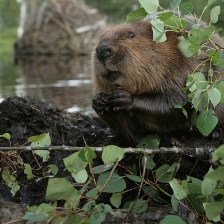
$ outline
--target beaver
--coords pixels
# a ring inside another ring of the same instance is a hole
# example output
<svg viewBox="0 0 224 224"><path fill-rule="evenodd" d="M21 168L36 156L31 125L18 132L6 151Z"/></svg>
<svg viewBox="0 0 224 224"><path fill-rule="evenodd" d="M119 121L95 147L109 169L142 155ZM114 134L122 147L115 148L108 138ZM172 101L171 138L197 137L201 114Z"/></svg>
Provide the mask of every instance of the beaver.
<svg viewBox="0 0 224 224"><path fill-rule="evenodd" d="M167 31L167 41L156 43L153 38L152 26L150 20L144 20L135 22L130 24L110 25L103 31L92 55L92 76L94 92L94 96L92 100L92 107L98 114L108 125L123 145L136 145L141 138L150 133L184 133L190 129L191 125L190 116L186 117L181 110L176 109L175 105L185 102L187 98L187 93L179 90L186 86L186 81L189 74L199 65L202 58L198 57L186 58L178 47L179 40L177 32ZM216 114L219 118L219 123L224 125L224 108L220 103L216 110ZM199 66L198 70L208 74L208 66L203 68ZM185 108L189 112L192 110L190 104ZM216 41L221 42L223 41L216 35Z"/></svg>

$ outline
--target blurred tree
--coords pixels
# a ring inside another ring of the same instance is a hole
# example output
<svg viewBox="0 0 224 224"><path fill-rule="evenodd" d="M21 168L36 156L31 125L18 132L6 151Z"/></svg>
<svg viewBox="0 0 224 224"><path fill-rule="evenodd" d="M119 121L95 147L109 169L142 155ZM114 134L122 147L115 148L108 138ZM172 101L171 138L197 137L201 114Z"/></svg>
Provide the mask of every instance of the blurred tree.
<svg viewBox="0 0 224 224"><path fill-rule="evenodd" d="M0 0L0 29L4 29L6 27L8 28L15 27L18 25L19 7L19 2L18 4L17 0Z"/></svg>
<svg viewBox="0 0 224 224"><path fill-rule="evenodd" d="M106 0L108 1L102 0L85 0L85 2L93 7L97 8L101 13L108 17L108 21L113 22L124 22L128 13L138 8L139 6L138 0ZM220 5L221 7L221 15L219 16L219 20L217 24L217 26L224 27L224 0L216 0L213 5L212 5L206 10L202 19L206 21L209 21L210 17L209 13L212 7L216 5ZM182 4L186 2L191 2L193 5L194 9L193 13L194 13L198 16L200 16L204 8L207 4L208 0L182 0L181 3ZM165 9L167 9L173 0L160 0L160 2L161 6Z"/></svg>
<svg viewBox="0 0 224 224"><path fill-rule="evenodd" d="M108 21L111 22L121 22L125 21L127 14L132 11L138 8L140 5L138 2L138 0L106 0L108 1L102 0L94 0L96 1L90 0L84 0L87 4L98 9L100 12L106 16Z"/></svg>

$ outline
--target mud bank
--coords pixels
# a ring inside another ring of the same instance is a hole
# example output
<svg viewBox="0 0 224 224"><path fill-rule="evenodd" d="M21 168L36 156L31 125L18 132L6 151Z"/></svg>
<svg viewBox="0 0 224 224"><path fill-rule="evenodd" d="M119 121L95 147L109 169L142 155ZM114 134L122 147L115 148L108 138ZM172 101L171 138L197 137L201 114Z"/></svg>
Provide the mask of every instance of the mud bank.
<svg viewBox="0 0 224 224"><path fill-rule="evenodd" d="M19 97L14 96L7 99L0 104L0 120L1 134L10 132L11 138L10 142L4 138L0 138L0 147L9 146L19 146L26 145L28 137L48 132L50 134L53 146L57 146L64 145L81 147L85 145L84 139L89 146L105 146L109 144L116 144L116 139L104 123L97 116L88 116L78 113L69 113L54 106L36 99ZM48 180L47 178L38 178L35 180L27 180L26 176L23 171L18 169L17 180L20 185L20 189L13 198L9 189L0 176L0 197L1 201L0 212L0 223L5 223L24 214L26 205L37 205L45 201L45 192ZM177 155L156 155L155 158L158 167L166 163L171 164L175 162L180 162L180 168L175 177L183 180L189 175L198 178L202 178L209 168L211 164L207 161L201 161L196 158L186 156L180 157ZM180 147L216 147L221 143L216 139L205 138L188 134L177 138L174 136L161 136L161 146L166 147L177 145ZM130 216L128 223L154 223L158 223L166 214L175 214L169 207L150 201L148 205L161 212L162 216L149 220L150 215L144 215L145 219L135 216ZM71 175L65 169L62 159L72 153L67 151L51 151L49 164L55 164L59 167L59 171L56 177L64 177L72 182ZM38 165L32 153L26 151L19 154L25 163L29 163L33 167ZM132 155L128 155L122 165L139 165L140 156ZM107 223L119 223L116 217L109 215ZM136 195L135 193L127 194L126 200L134 200ZM110 199L106 196L99 200L105 203ZM13 207L17 212L15 216L11 215ZM101 163L99 158L95 163ZM2 160L1 154L0 161L0 168ZM149 214L153 213L150 209ZM141 221L137 222L138 218Z"/></svg>

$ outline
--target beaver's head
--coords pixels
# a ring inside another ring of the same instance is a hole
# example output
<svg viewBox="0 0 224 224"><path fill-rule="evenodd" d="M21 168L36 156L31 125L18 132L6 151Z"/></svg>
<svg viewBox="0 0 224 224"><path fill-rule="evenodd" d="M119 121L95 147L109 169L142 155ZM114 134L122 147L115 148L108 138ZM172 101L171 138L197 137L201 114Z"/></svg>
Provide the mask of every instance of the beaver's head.
<svg viewBox="0 0 224 224"><path fill-rule="evenodd" d="M177 49L177 38L170 37L165 43L157 43L152 40L153 38L151 23L146 21L141 21L134 23L107 27L103 32L97 45L94 50L92 63L93 73L93 79L96 90L104 92L109 92L119 88L124 89L132 93L139 94L147 92L151 89L161 86L162 80L166 74L167 70L169 70L168 66L172 59L176 57Z"/></svg>

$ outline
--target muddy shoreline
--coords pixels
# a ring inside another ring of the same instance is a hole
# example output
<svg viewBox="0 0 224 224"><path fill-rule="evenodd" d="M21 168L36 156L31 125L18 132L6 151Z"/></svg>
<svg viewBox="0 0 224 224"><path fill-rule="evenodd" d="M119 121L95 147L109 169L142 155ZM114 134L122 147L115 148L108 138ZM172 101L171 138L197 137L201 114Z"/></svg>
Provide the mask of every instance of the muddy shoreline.
<svg viewBox="0 0 224 224"><path fill-rule="evenodd" d="M115 138L108 127L96 116L89 116L78 113L69 113L54 106L36 99L19 97L14 96L7 99L0 104L0 120L1 134L6 133L11 133L11 143L4 138L0 138L0 147L19 146L26 145L28 137L48 132L50 134L53 146L58 146L62 145L83 147L85 144L84 139L89 146L105 146L111 144L118 144ZM1 201L9 203L16 203L16 205L36 205L45 201L45 191L48 180L47 178L39 178L28 181L23 171L18 169L18 173L17 180L21 187L13 198L4 181L0 178L0 185L1 191L0 195ZM201 161L195 158L186 156L181 158L176 155L156 155L155 160L158 167L165 163L170 164L179 161L181 166L175 178L184 179L189 175L201 179L208 170L211 164L207 161ZM217 147L219 144L218 140L191 135L175 138L175 136L161 136L161 147L169 147L174 145L174 141L182 147ZM59 172L56 177L64 177L72 181L70 174L64 170L63 158L72 153L67 151L51 151L49 164L56 164L59 168ZM28 163L35 167L35 161L32 153L27 151L19 153L25 163ZM140 156L132 155L128 155L126 159L123 161L123 165L132 164L138 165ZM150 202L148 206L161 207L159 203ZM109 198L106 196L100 200L105 202ZM0 219L3 207L0 206ZM100 164L100 160L96 160L96 165Z"/></svg>

